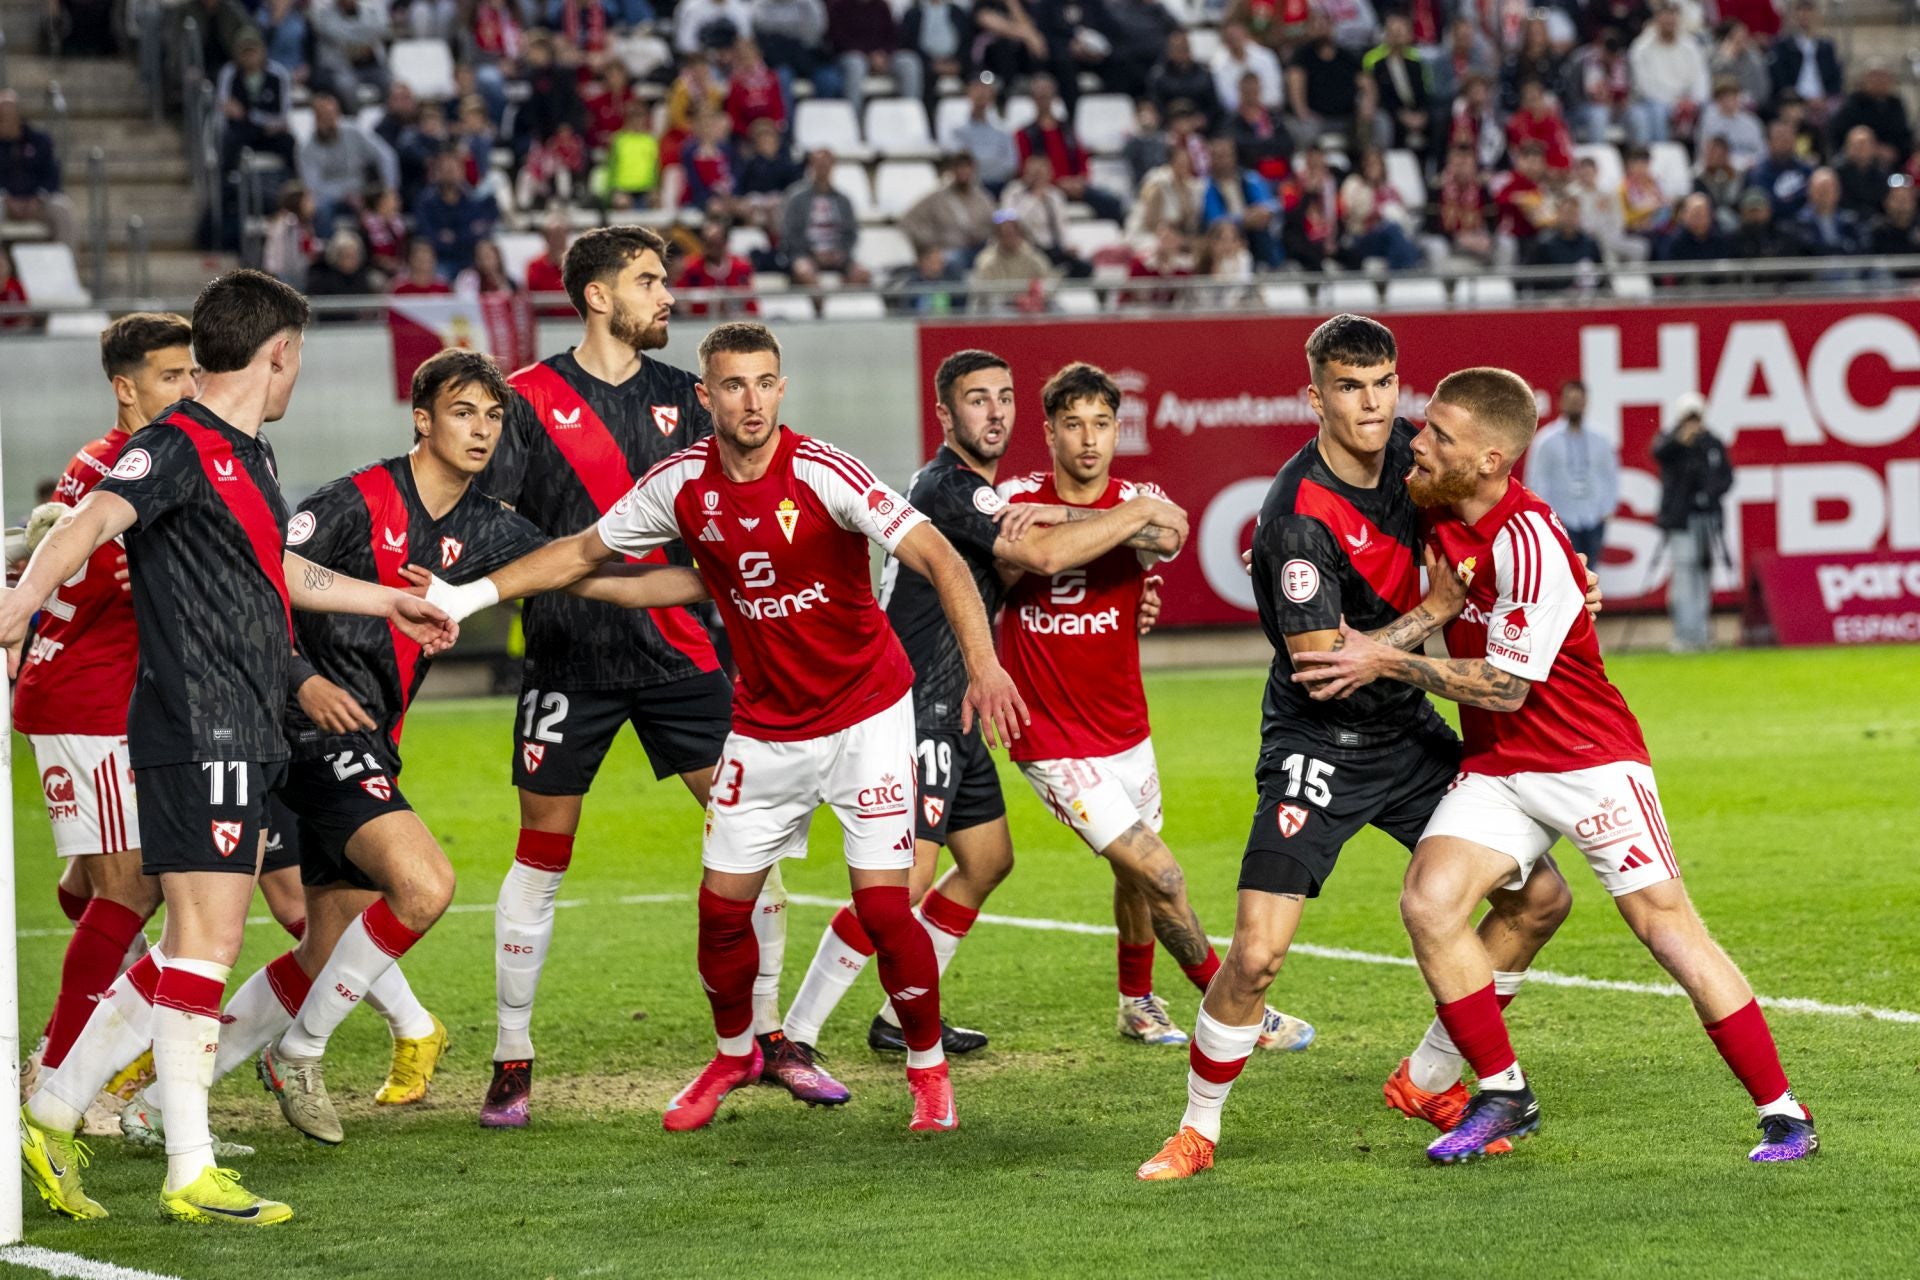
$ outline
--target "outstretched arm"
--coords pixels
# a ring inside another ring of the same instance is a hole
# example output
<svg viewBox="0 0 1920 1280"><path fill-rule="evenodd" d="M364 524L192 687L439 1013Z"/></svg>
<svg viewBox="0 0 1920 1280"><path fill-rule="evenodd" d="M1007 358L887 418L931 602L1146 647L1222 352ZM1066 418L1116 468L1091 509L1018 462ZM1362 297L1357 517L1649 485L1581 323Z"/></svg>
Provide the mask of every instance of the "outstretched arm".
<svg viewBox="0 0 1920 1280"><path fill-rule="evenodd" d="M53 593L88 561L94 550L132 527L138 516L133 505L115 493L96 490L56 521L35 549L15 588L0 588L0 645L8 650L8 674L17 672L21 646L31 619Z"/></svg>
<svg viewBox="0 0 1920 1280"><path fill-rule="evenodd" d="M974 717L981 719L990 745L1011 745L1031 718L1013 682L997 660L982 598L963 559L929 522L911 529L893 551L903 565L928 579L940 597L943 609L956 635L970 677L962 708L962 732L970 731Z"/></svg>
<svg viewBox="0 0 1920 1280"><path fill-rule="evenodd" d="M458 586L437 582L427 596L457 620L502 601L569 587L614 558L615 553L603 540L597 524L569 537L556 539L483 577Z"/></svg>
<svg viewBox="0 0 1920 1280"><path fill-rule="evenodd" d="M458 622L438 605L395 588L347 577L292 552L283 552L283 566L292 607L308 611L385 617L400 631L420 645L428 657L450 648L458 637Z"/></svg>
<svg viewBox="0 0 1920 1280"><path fill-rule="evenodd" d="M695 570L675 565L631 564L603 564L587 576L564 588L568 593L633 609L645 609L691 605L711 598L704 582ZM417 588L425 590L429 599L444 600L449 592L460 591L421 566L407 565L401 573Z"/></svg>
<svg viewBox="0 0 1920 1280"><path fill-rule="evenodd" d="M1311 696L1317 700L1335 699L1378 678L1397 680L1460 703L1494 711L1513 712L1525 703L1532 682L1494 667L1484 659L1435 659L1392 649L1343 623L1332 650L1294 652L1294 682L1311 686Z"/></svg>

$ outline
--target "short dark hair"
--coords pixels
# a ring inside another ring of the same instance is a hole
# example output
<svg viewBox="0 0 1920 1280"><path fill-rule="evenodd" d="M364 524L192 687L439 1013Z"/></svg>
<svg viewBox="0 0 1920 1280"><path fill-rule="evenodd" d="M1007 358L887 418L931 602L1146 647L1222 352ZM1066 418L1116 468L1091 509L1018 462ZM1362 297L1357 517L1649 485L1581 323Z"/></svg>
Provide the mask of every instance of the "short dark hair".
<svg viewBox="0 0 1920 1280"><path fill-rule="evenodd" d="M711 360L716 354L768 352L775 354L777 364L781 357L780 344L771 330L764 324L748 321L738 321L720 324L708 332L699 345L697 354L703 379Z"/></svg>
<svg viewBox="0 0 1920 1280"><path fill-rule="evenodd" d="M1579 390L1584 394L1587 390L1583 382L1578 379L1568 379L1560 386L1560 394L1563 395L1570 390Z"/></svg>
<svg viewBox="0 0 1920 1280"><path fill-rule="evenodd" d="M201 367L208 374L235 372L246 368L263 345L286 330L303 331L310 319L310 307L299 291L261 271L240 267L213 278L199 293L192 312L192 347Z"/></svg>
<svg viewBox="0 0 1920 1280"><path fill-rule="evenodd" d="M1531 442L1537 426L1537 404L1531 387L1518 375L1509 370L1491 367L1475 367L1455 372L1442 379L1432 394L1431 402L1451 404L1468 412L1477 424L1496 432L1510 448L1507 456L1510 462L1518 459Z"/></svg>
<svg viewBox="0 0 1920 1280"><path fill-rule="evenodd" d="M608 226L585 231L566 251L562 270L564 287L576 311L584 319L588 312L585 296L585 287L594 282L607 282L643 252L655 252L665 269L669 254L665 240L651 228L640 226Z"/></svg>
<svg viewBox="0 0 1920 1280"><path fill-rule="evenodd" d="M952 399L953 389L960 380L975 373L990 369L1004 369L1011 373L1011 366L1004 358L982 349L964 349L947 356L938 367L935 376L936 400L951 412L958 410Z"/></svg>
<svg viewBox="0 0 1920 1280"><path fill-rule="evenodd" d="M101 359L103 370L109 379L133 373L140 368L150 353L176 346L192 346L192 331L189 322L179 315L170 313L138 312L126 315L112 322L100 334Z"/></svg>
<svg viewBox="0 0 1920 1280"><path fill-rule="evenodd" d="M1312 374L1317 378L1330 363L1337 363L1366 368L1397 361L1397 344L1391 331L1377 320L1349 313L1342 313L1332 317L1317 327L1309 337L1306 348Z"/></svg>
<svg viewBox="0 0 1920 1280"><path fill-rule="evenodd" d="M1044 385L1041 392L1043 411L1049 419L1071 405L1085 399L1098 399L1105 402L1109 409L1117 412L1122 397L1117 382L1103 370L1087 362L1074 362L1057 371Z"/></svg>
<svg viewBox="0 0 1920 1280"><path fill-rule="evenodd" d="M505 409L513 394L500 367L491 355L465 348L447 348L430 357L417 368L411 381L411 408L431 412L442 392L476 385Z"/></svg>

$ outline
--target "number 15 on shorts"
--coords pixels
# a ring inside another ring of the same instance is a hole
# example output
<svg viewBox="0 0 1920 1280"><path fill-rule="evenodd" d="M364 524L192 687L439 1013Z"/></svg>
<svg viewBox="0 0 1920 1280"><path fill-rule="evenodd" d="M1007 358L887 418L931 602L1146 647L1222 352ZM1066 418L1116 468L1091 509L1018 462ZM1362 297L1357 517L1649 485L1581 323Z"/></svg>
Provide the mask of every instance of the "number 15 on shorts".
<svg viewBox="0 0 1920 1280"><path fill-rule="evenodd" d="M1313 805L1323 808L1332 802L1332 796L1328 782L1336 767L1323 761L1306 757L1297 752L1286 757L1279 766L1288 778L1285 794L1289 799L1303 798Z"/></svg>

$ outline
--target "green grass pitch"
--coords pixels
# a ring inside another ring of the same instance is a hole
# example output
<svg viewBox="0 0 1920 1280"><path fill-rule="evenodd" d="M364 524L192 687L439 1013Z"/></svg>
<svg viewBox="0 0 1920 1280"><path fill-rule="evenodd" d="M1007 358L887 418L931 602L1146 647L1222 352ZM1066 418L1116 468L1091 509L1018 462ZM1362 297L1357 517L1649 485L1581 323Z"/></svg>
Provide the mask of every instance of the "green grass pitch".
<svg viewBox="0 0 1920 1280"><path fill-rule="evenodd" d="M325 1151L293 1135L252 1078L236 1075L215 1091L215 1130L260 1147L242 1166L249 1186L293 1204L296 1221L270 1233L168 1226L156 1216L162 1159L100 1140L87 1185L115 1216L98 1225L56 1221L29 1195L28 1243L179 1277L861 1275L1715 1276L1915 1274L1920 1224L1920 1025L1781 1009L1769 1015L1791 1076L1819 1118L1825 1149L1805 1166L1751 1168L1752 1110L1681 998L1534 984L1514 1004L1512 1034L1543 1102L1543 1132L1504 1161L1431 1169L1420 1150L1432 1133L1382 1106L1380 1082L1418 1038L1432 1007L1412 968L1296 955L1275 987L1275 1003L1318 1024L1320 1040L1304 1055L1258 1055L1231 1096L1217 1168L1189 1184L1140 1186L1131 1172L1173 1130L1184 1103L1185 1051L1122 1043L1114 1034L1111 940L982 922L960 953L943 996L954 1018L991 1031L993 1047L955 1069L961 1127L955 1135L909 1136L901 1068L864 1047L877 986L864 977L822 1038L832 1067L856 1092L849 1108L812 1112L765 1088L735 1096L708 1132L665 1136L659 1109L713 1051L707 1007L694 974L691 900L621 902L693 891L700 817L678 784L653 784L630 738L610 758L588 810L536 1011L535 1125L522 1133L481 1132L475 1120L492 1044L491 904L517 829L507 769L511 702L424 704L409 720L406 789L461 871L458 906L404 962L417 992L451 1027L455 1047L425 1105L395 1113L370 1106L387 1058L385 1027L361 1013L335 1037L330 1078L348 1124L348 1142ZM1612 668L1647 729L1679 858L1703 915L1763 995L1920 1011L1919 664L1911 648L1620 658ZM1159 674L1149 681L1172 843L1209 933L1229 932L1238 855L1250 815L1260 673ZM1010 916L1109 924L1110 877L1006 770L1019 865L987 910ZM30 768L16 767L23 1033L31 1040L47 1012L66 935L51 889L57 871ZM1403 852L1371 831L1350 847L1325 897L1309 906L1303 942L1405 956L1395 904ZM1539 967L1596 979L1664 981L1576 858L1566 864L1578 907ZM790 891L835 900L847 890L835 825L820 819L809 862L786 864ZM785 993L794 991L831 908L792 907ZM268 923L251 927L236 981L288 945ZM1188 1027L1197 998L1163 954L1156 984Z"/></svg>

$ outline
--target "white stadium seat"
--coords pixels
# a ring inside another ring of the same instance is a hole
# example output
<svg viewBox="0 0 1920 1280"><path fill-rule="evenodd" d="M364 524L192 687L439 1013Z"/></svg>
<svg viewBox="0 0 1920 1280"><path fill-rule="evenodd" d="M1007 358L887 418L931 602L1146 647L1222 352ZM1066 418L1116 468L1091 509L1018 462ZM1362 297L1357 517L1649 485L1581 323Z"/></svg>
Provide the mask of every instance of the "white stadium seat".
<svg viewBox="0 0 1920 1280"><path fill-rule="evenodd" d="M1320 294L1321 309L1330 312L1355 312L1364 314L1379 306L1380 298L1378 289L1373 281L1364 279L1338 279L1322 284Z"/></svg>
<svg viewBox="0 0 1920 1280"><path fill-rule="evenodd" d="M1118 153L1135 127L1133 100L1128 95L1097 93L1083 95L1078 99L1074 116L1074 130L1083 146L1090 152L1098 154Z"/></svg>
<svg viewBox="0 0 1920 1280"><path fill-rule="evenodd" d="M761 295L758 299L761 319L770 323L775 322L789 323L812 321L817 317L813 299L803 294L774 292Z"/></svg>
<svg viewBox="0 0 1920 1280"><path fill-rule="evenodd" d="M923 158L937 154L937 147L930 129L925 108L917 99L897 98L868 99L864 112L865 143L882 157Z"/></svg>
<svg viewBox="0 0 1920 1280"><path fill-rule="evenodd" d="M938 187L939 176L933 165L924 161L904 161L888 160L878 164L874 177L874 203L880 213L887 218L899 218L918 200Z"/></svg>
<svg viewBox="0 0 1920 1280"><path fill-rule="evenodd" d="M810 98L799 102L795 111L793 134L797 147L803 154L821 148L829 150L841 159L864 159L870 152L861 137L858 124L850 103L837 99Z"/></svg>
<svg viewBox="0 0 1920 1280"><path fill-rule="evenodd" d="M1612 292L1617 299L1639 301L1650 301L1653 293L1652 278L1647 274L1640 272L1616 271L1611 276Z"/></svg>
<svg viewBox="0 0 1920 1280"><path fill-rule="evenodd" d="M951 131L964 125L971 115L969 100L963 95L951 95L939 99L935 109L934 132L936 139L945 139Z"/></svg>
<svg viewBox="0 0 1920 1280"><path fill-rule="evenodd" d="M1261 299L1269 309L1288 312L1304 312L1311 309L1311 298L1305 285L1297 282L1272 282L1261 285Z"/></svg>
<svg viewBox="0 0 1920 1280"><path fill-rule="evenodd" d="M1427 195L1419 161L1412 151L1404 150L1389 150L1385 156L1386 171L1389 184L1395 189L1408 209L1417 213L1425 208Z"/></svg>
<svg viewBox="0 0 1920 1280"><path fill-rule="evenodd" d="M1390 279L1385 290L1385 302L1390 307L1412 309L1445 309L1449 303L1445 281L1430 278Z"/></svg>
<svg viewBox="0 0 1920 1280"><path fill-rule="evenodd" d="M503 232L496 233L494 239L501 253L503 266L509 278L522 288L527 284L527 266L544 251L544 238L541 234L532 232Z"/></svg>
<svg viewBox="0 0 1920 1280"><path fill-rule="evenodd" d="M729 234L728 248L730 253L740 257L750 259L753 253L767 251L771 246L770 239L766 231L759 227L751 226L734 227Z"/></svg>
<svg viewBox="0 0 1920 1280"><path fill-rule="evenodd" d="M855 257L878 276L898 268L912 265L915 260L914 250L907 236L896 228L887 226L878 226L863 229L856 246Z"/></svg>
<svg viewBox="0 0 1920 1280"><path fill-rule="evenodd" d="M29 300L37 304L54 305L91 303L91 295L81 282L73 254L69 246L57 241L13 245L14 269Z"/></svg>
<svg viewBox="0 0 1920 1280"><path fill-rule="evenodd" d="M1651 171L1663 194L1671 201L1678 201L1693 190L1693 176L1686 150L1680 143L1656 142L1649 147Z"/></svg>
<svg viewBox="0 0 1920 1280"><path fill-rule="evenodd" d="M1008 132L1015 133L1033 123L1037 118L1037 109L1031 97L1024 94L1012 95L1006 102L1003 109L1004 127Z"/></svg>
<svg viewBox="0 0 1920 1280"><path fill-rule="evenodd" d="M1056 289L1053 296L1056 307L1061 313L1069 315L1098 315L1101 310L1101 300L1097 290L1073 285L1062 285Z"/></svg>
<svg viewBox="0 0 1920 1280"><path fill-rule="evenodd" d="M1124 232L1119 224L1109 220L1095 220L1086 222L1070 223L1065 227L1067 246L1071 251L1082 258L1091 259L1097 252L1124 243Z"/></svg>
<svg viewBox="0 0 1920 1280"><path fill-rule="evenodd" d="M1515 305L1516 295L1512 280L1504 276L1476 276L1463 281L1461 287L1466 290L1465 302L1477 307L1509 307Z"/></svg>
<svg viewBox="0 0 1920 1280"><path fill-rule="evenodd" d="M863 221L871 220L877 217L871 183L865 166L858 163L841 162L835 164L832 176L832 186L847 195L853 206L856 216Z"/></svg>
<svg viewBox="0 0 1920 1280"><path fill-rule="evenodd" d="M1624 165L1619 150L1611 144L1580 145L1576 149L1576 159L1593 159L1596 167L1596 180L1602 192L1616 192L1624 176Z"/></svg>
<svg viewBox="0 0 1920 1280"><path fill-rule="evenodd" d="M885 318L885 309L882 299L877 293L865 292L834 293L826 297L824 303L824 318L831 320L876 320Z"/></svg>
<svg viewBox="0 0 1920 1280"><path fill-rule="evenodd" d="M397 40L391 45L388 52L388 68L392 78L408 85L419 98L426 100L449 100L456 92L454 58L446 41L438 38Z"/></svg>
<svg viewBox="0 0 1920 1280"><path fill-rule="evenodd" d="M291 107L288 112L288 131L297 145L303 145L310 141L315 131L315 114L313 108L309 107Z"/></svg>

